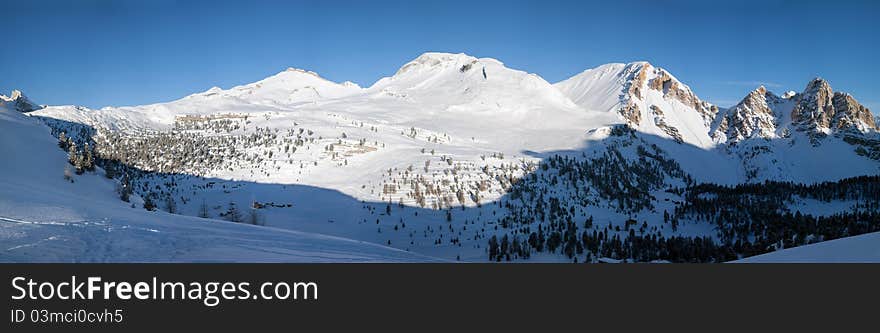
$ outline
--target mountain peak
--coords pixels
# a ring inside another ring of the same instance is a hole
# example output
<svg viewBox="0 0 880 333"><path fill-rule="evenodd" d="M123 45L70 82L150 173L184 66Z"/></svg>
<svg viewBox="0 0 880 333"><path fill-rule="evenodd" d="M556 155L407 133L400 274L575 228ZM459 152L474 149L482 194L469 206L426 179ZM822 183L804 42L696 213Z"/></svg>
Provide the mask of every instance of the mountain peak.
<svg viewBox="0 0 880 333"><path fill-rule="evenodd" d="M576 112L577 108L563 93L539 76L515 69L505 67L502 62L491 58L479 58L462 53L457 54L433 52L427 52L404 65L392 76L380 79L367 89L373 98L404 100L429 104L446 112L465 112L474 113L483 112L488 115L507 114L525 117L541 110L553 110L553 112Z"/></svg>
<svg viewBox="0 0 880 333"><path fill-rule="evenodd" d="M837 130L865 132L878 129L869 109L860 104L849 94L833 91L829 83L818 76L808 83L798 103L792 112L792 120L802 130L808 132L814 142L819 138L831 133L832 131Z"/></svg>
<svg viewBox="0 0 880 333"><path fill-rule="evenodd" d="M464 58L475 58L475 57L462 53L432 52L425 52L417 57L414 61L448 61L453 59Z"/></svg>
<svg viewBox="0 0 880 333"><path fill-rule="evenodd" d="M285 72L289 72L300 73L310 75L317 77L321 77L316 72L297 68L292 67L288 67L283 73Z"/></svg>
<svg viewBox="0 0 880 333"><path fill-rule="evenodd" d="M351 81L345 81L340 84L346 87L361 89L361 86Z"/></svg>
<svg viewBox="0 0 880 333"><path fill-rule="evenodd" d="M17 110L21 112L29 112L43 108L43 107L37 104L32 101L25 95L19 90L12 90L11 95L8 97L0 95L0 103L10 103L13 109Z"/></svg>
<svg viewBox="0 0 880 333"><path fill-rule="evenodd" d="M813 134L818 133L826 133L830 127L833 116L835 111L832 102L833 92L828 82L821 78L817 77L810 81L805 88L801 98L792 113L792 119L801 129Z"/></svg>
<svg viewBox="0 0 880 333"><path fill-rule="evenodd" d="M762 138L767 139L775 137L776 127L776 121L773 109L780 99L762 85L749 93L737 104L729 109L718 118L710 135L717 142L727 142L734 143L751 138Z"/></svg>
<svg viewBox="0 0 880 333"><path fill-rule="evenodd" d="M651 68L655 67L650 62L646 61L636 61L626 64L629 66L631 66L641 68Z"/></svg>
<svg viewBox="0 0 880 333"><path fill-rule="evenodd" d="M810 81L807 85L805 89L805 93L808 92L821 90L826 91L831 91L831 86L827 81L820 77L816 77Z"/></svg>
<svg viewBox="0 0 880 333"><path fill-rule="evenodd" d="M426 52L401 67L395 74L395 77L409 72L422 71L434 69L442 69L450 67L460 67L475 63L479 60L472 56L462 53L457 54L436 52Z"/></svg>
<svg viewBox="0 0 880 333"><path fill-rule="evenodd" d="M636 61L628 63L610 63L587 70L556 84L556 87L578 105L587 110L617 113L627 125L647 133L668 136L681 143L686 142L701 146L711 145L711 139L708 134L708 128L718 111L717 107L701 100L684 84L663 68L657 67L646 61Z"/></svg>
<svg viewBox="0 0 880 333"><path fill-rule="evenodd" d="M851 94L836 92L832 99L835 111L834 118L832 123L837 129L850 130L856 130L862 132L879 129L871 111L859 103Z"/></svg>

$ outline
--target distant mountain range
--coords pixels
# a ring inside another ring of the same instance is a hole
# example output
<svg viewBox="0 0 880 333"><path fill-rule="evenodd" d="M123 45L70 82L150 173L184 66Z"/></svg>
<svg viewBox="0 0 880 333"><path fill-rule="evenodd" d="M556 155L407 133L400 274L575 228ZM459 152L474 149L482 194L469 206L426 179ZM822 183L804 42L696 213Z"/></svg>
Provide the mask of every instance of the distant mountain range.
<svg viewBox="0 0 880 333"><path fill-rule="evenodd" d="M358 114L370 118L370 109L391 120L418 118L427 123L449 117L473 122L483 118L489 124L511 128L532 128L536 130L575 130L582 132L615 124L624 124L639 132L707 150L717 150L734 157L735 168L741 171L735 182L771 179L803 181L825 180L861 174L872 174L877 171L876 160L880 159L878 128L872 113L849 94L833 91L828 82L818 77L807 84L803 92L778 96L761 85L728 110L702 100L687 86L666 70L645 62L605 64L552 85L537 75L507 68L499 61L489 58L476 58L464 54L426 53L404 65L391 77L381 79L366 89L350 82L338 83L324 79L314 72L291 68L260 81L226 90L217 87L172 102L130 107L113 107L96 110L72 106L48 107L34 114L114 129L167 129L178 116L230 112L294 111L298 109L313 109L325 105L332 109L362 110ZM853 162L819 175L811 173L799 174L800 166L834 155ZM29 111L40 108L18 93L16 102L19 109ZM554 146L574 145L579 142L562 142ZM834 152L825 151L823 145L832 146ZM816 149L800 148L803 143Z"/></svg>
<svg viewBox="0 0 880 333"><path fill-rule="evenodd" d="M230 220L230 206L254 207L269 226L342 236L447 259L482 260L487 254L487 240L495 236L523 240L536 229L519 230L508 224L517 220L531 228L571 228L557 232L611 231L586 226L584 219L608 229L627 221L619 236L714 237L718 242L750 239L773 249L788 245L753 235L726 236L726 227L706 223L709 213L698 213L700 197L690 196L702 184L731 186L772 182L811 184L880 174L880 129L873 114L851 95L835 91L821 77L810 81L802 92L777 95L761 85L731 108L721 108L701 99L690 87L664 69L647 62L611 63L587 70L554 85L537 75L509 68L496 59L445 53L425 53L369 87L329 81L310 71L291 68L257 82L227 89L216 87L166 103L94 109L80 106L39 106L17 91L0 101L7 110L17 110L44 121L56 137L71 138L72 155L94 153L100 168L118 170L110 178L131 177L135 203L173 201L172 213ZM824 211L806 196L788 193L779 214L813 210L816 217L848 212L863 206L849 198ZM578 226L547 221L544 210L553 211L551 219L570 217ZM679 218L693 222L684 228L668 223ZM823 238L815 234L792 243L811 242ZM724 191L710 186L713 196L723 197ZM621 257L609 250L602 260ZM626 232L644 222L639 234ZM396 216L395 209L416 211ZM589 260L599 260L599 249ZM735 253L762 253L739 249Z"/></svg>

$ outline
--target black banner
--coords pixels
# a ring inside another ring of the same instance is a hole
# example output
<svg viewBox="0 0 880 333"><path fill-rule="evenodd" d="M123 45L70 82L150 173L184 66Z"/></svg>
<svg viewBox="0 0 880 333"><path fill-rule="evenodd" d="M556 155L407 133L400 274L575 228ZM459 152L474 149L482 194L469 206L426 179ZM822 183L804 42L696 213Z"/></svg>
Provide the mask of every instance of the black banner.
<svg viewBox="0 0 880 333"><path fill-rule="evenodd" d="M683 265L449 264L2 264L5 332L56 329L60 331L197 330L241 331L274 328L286 331L315 330L418 331L431 330L473 331L478 329L544 332L567 327L584 333L602 328L615 330L688 328L704 331L739 329L762 332L774 326L786 331L825 329L831 331L849 331L874 321L880 296L880 265Z"/></svg>

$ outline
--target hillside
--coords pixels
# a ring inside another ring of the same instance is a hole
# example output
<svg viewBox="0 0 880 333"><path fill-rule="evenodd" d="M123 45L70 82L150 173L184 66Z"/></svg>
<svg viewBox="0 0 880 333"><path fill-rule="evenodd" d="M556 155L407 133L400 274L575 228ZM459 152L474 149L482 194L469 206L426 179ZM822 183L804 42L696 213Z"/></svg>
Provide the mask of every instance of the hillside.
<svg viewBox="0 0 880 333"><path fill-rule="evenodd" d="M555 85L524 71L508 68L499 60L459 54L425 53L368 87L331 82L309 71L290 69L260 81L227 89L216 88L169 102L148 105L94 109L76 106L50 106L26 114L48 125L62 147L75 155L70 167L81 169L85 159L101 168L83 174L98 176L107 172L118 182L129 183L133 193L171 216L197 216L342 237L450 260L631 261L722 261L877 230L878 133L868 110L847 94L832 91L828 82L812 81L803 92L778 96L760 87L731 109L721 109L704 101L669 71L646 62L602 64ZM111 187L107 200L119 203Z"/></svg>
<svg viewBox="0 0 880 333"><path fill-rule="evenodd" d="M876 263L880 262L880 247L876 246L880 243L880 233L866 234L788 249L735 261L739 263Z"/></svg>
<svg viewBox="0 0 880 333"><path fill-rule="evenodd" d="M141 198L133 197L130 204L120 201L116 192L117 182L94 173L77 174L67 161L67 155L59 149L48 128L39 121L0 106L0 154L6 157L0 165L0 262L110 262L173 261L270 262L285 261L308 262L373 262L430 261L434 259L381 246L330 236L232 223L143 210Z"/></svg>

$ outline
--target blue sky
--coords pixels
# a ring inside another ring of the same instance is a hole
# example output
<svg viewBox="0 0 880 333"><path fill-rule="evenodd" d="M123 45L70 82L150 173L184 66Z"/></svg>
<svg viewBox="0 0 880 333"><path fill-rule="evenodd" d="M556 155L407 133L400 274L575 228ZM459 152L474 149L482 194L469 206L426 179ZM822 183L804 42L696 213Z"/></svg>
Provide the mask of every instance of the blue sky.
<svg viewBox="0 0 880 333"><path fill-rule="evenodd" d="M475 56L497 58L510 67L536 73L553 83L603 63L645 60L669 70L703 98L723 106L733 104L762 82L774 91L802 90L809 79L819 75L829 80L835 90L848 91L874 110L880 109L880 73L877 52L880 47L880 1L551 1L209 1L0 1L2 41L0 52L0 92L20 89L39 103L95 106L144 104L172 100L216 86L224 88L255 81L290 67L306 68L334 81L350 80L367 87L381 77L392 75L401 65L427 51L462 52Z"/></svg>

